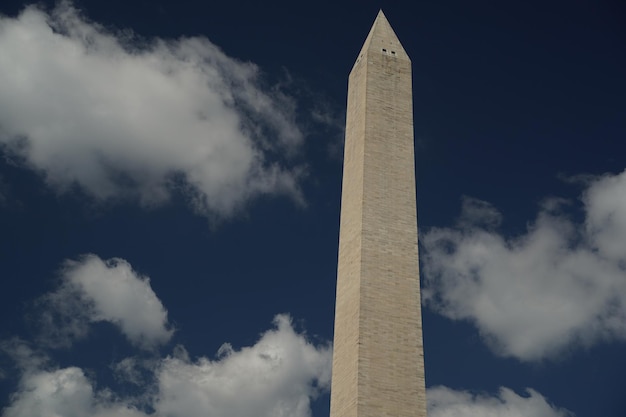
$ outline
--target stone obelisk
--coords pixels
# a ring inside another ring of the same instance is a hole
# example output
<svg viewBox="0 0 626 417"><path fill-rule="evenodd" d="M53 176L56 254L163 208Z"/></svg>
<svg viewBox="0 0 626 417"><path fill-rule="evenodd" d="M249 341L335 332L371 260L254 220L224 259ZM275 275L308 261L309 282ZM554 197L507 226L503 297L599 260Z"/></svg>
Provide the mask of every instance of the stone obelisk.
<svg viewBox="0 0 626 417"><path fill-rule="evenodd" d="M349 76L340 231L330 417L425 417L426 409L419 272L418 260L412 98L411 62L386 18L380 10Z"/></svg>

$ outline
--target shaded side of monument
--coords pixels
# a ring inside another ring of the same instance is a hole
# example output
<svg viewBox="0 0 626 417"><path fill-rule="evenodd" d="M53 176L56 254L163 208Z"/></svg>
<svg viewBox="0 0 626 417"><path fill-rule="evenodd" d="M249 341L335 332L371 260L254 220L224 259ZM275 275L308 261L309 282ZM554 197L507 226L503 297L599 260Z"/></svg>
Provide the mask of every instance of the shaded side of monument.
<svg viewBox="0 0 626 417"><path fill-rule="evenodd" d="M380 10L349 76L340 230L330 417L426 417L426 408L419 271L418 259L412 99L411 62L386 18Z"/></svg>

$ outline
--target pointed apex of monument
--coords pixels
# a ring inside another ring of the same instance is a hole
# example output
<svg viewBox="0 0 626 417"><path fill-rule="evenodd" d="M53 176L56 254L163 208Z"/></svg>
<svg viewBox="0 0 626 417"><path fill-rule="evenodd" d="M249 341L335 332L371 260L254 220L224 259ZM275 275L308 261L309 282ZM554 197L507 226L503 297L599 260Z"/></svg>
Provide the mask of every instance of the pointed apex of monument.
<svg viewBox="0 0 626 417"><path fill-rule="evenodd" d="M388 21L381 8L380 9L367 37L361 51L360 56L369 52L382 52L387 53L398 58L402 58L410 60L394 31Z"/></svg>

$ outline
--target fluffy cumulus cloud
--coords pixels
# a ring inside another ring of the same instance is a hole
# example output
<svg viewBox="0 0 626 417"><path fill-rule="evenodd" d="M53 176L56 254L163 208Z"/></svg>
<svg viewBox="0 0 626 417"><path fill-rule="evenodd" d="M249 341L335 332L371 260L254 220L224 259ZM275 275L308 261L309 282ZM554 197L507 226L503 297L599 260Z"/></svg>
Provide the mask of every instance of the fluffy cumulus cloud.
<svg viewBox="0 0 626 417"><path fill-rule="evenodd" d="M109 322L117 326L132 344L145 348L150 348L163 344L169 340L173 332L169 327L166 310L150 286L149 278L141 276L134 271L129 263L122 259L117 258L105 261L94 255L87 255L76 261L66 261L61 272L61 284L57 290L42 297L38 303L41 308L42 341L53 346L61 346L70 344L72 340L83 337L87 334L90 323L101 321Z"/></svg>
<svg viewBox="0 0 626 417"><path fill-rule="evenodd" d="M16 17L0 17L0 147L42 174L50 185L61 191L79 187L97 200L131 198L149 206L167 201L174 191L183 193L198 212L210 216L227 216L255 195L281 193L300 198L297 182L303 170L288 157L272 158L268 155L294 155L303 141L303 135L295 122L295 102L279 89L263 87L257 66L230 58L207 39L198 37L167 41L161 39L136 41L127 34L115 34L81 17L69 2L62 2L49 13L31 5Z"/></svg>
<svg viewBox="0 0 626 417"><path fill-rule="evenodd" d="M110 392L104 391L96 393L92 384L81 369L73 367L50 371L39 371L27 373L22 377L18 391L13 395L11 404L3 410L2 417L37 417L52 416L75 417L142 417L147 416L132 406L114 398Z"/></svg>
<svg viewBox="0 0 626 417"><path fill-rule="evenodd" d="M331 349L327 346L316 347L294 331L287 316L282 315L275 318L276 328L265 333L253 347L235 350L229 345L224 345L218 353L219 359L214 361L204 358L192 363L185 358L167 358L158 373L159 399L155 407L158 413L169 416L194 417L210 415L225 417L274 417L278 416L305 417L310 416L310 400L329 387L331 370Z"/></svg>
<svg viewBox="0 0 626 417"><path fill-rule="evenodd" d="M3 417L41 417L45 416L84 417L162 417L230 416L243 417L307 417L311 415L310 402L322 392L328 390L330 382L331 352L329 345L314 346L303 334L296 333L288 316L276 316L274 328L264 333L255 345L237 350L225 343L214 360L203 358L191 361L182 347L177 347L173 355L154 362L150 366L155 386L148 384L141 387L148 393L140 399L120 397L108 389L95 389L96 384L78 367L47 370L35 365L23 373L18 389L11 397L11 402L3 411ZM126 360L121 366L125 370L118 375L128 375L127 371L137 365L136 360Z"/></svg>
<svg viewBox="0 0 626 417"><path fill-rule="evenodd" d="M494 207L484 201L465 199L458 227L430 229L422 238L426 286L423 294L427 305L449 318L472 321L496 353L525 360L537 360L555 355L575 346L589 346L601 340L626 339L626 171L617 175L607 175L589 180L582 199L585 223L579 224L565 213L566 206L572 203L559 199L546 200L534 222L523 235L509 239L497 230L502 216Z"/></svg>
<svg viewBox="0 0 626 417"><path fill-rule="evenodd" d="M527 396L521 396L507 388L501 388L499 394L494 396L473 394L465 391L458 391L442 386L427 389L428 417L474 417L478 416L485 417L567 417L572 415L569 411L558 408L548 403L542 395L531 389L527 390Z"/></svg>

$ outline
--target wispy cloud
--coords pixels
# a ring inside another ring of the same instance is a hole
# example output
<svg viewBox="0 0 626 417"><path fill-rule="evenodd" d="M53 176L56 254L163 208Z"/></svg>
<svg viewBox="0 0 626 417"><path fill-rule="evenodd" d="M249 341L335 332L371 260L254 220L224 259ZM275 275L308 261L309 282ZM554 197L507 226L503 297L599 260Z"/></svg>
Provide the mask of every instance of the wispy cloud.
<svg viewBox="0 0 626 417"><path fill-rule="evenodd" d="M303 135L296 122L296 101L277 88L264 87L256 65L231 58L208 40L200 37L173 40L151 39L137 42L127 33L117 34L84 19L69 2L62 2L49 13L32 5L15 18L0 17L0 147L21 158L26 165L42 173L49 185L62 192L77 186L97 200L133 199L145 205L160 204L170 199L174 190L184 194L194 209L206 216L226 218L258 194L285 194L300 200L299 181L303 168L284 155L296 154L303 141Z"/></svg>
<svg viewBox="0 0 626 417"><path fill-rule="evenodd" d="M152 378L152 374L159 360L153 357L147 358L139 356L131 356L123 359L110 365L110 368L113 372L115 379L119 382L125 384L129 384L137 386L143 386Z"/></svg>
<svg viewBox="0 0 626 417"><path fill-rule="evenodd" d="M61 283L58 289L38 299L38 306L41 312L41 341L47 346L69 346L73 340L86 337L91 323L101 321L109 322L117 326L130 342L137 346L149 349L167 342L173 333L168 322L167 312L150 286L149 278L141 276L134 271L129 263L119 258L104 261L95 255L86 255L77 261L66 261L61 272Z"/></svg>
<svg viewBox="0 0 626 417"><path fill-rule="evenodd" d="M487 202L471 199L465 201L458 226L454 228L433 228L422 236L425 279L424 299L429 307L454 320L468 320L475 324L486 341L498 354L526 360L540 360L573 348L613 339L626 340L626 171L617 175L606 175L590 180L582 198L582 208L586 217L581 224L573 220L566 214L564 204L574 204L558 198L546 199L535 221L522 236L508 237L496 230L502 215Z"/></svg>
<svg viewBox="0 0 626 417"><path fill-rule="evenodd" d="M570 412L552 405L539 393L531 389L527 389L527 396L521 396L507 388L501 388L498 394L493 396L485 394L476 394L466 391L459 391L440 386L427 389L428 417L474 417L478 416L485 417L561 417L574 416Z"/></svg>
<svg viewBox="0 0 626 417"><path fill-rule="evenodd" d="M27 373L42 368L48 364L49 360L48 356L43 352L32 348L30 344L26 341L17 337L14 337L10 339L0 341L0 353L8 356L12 361L14 366L22 373Z"/></svg>
<svg viewBox="0 0 626 417"><path fill-rule="evenodd" d="M2 176L0 176L0 207L6 205L8 198L8 188L7 184Z"/></svg>

